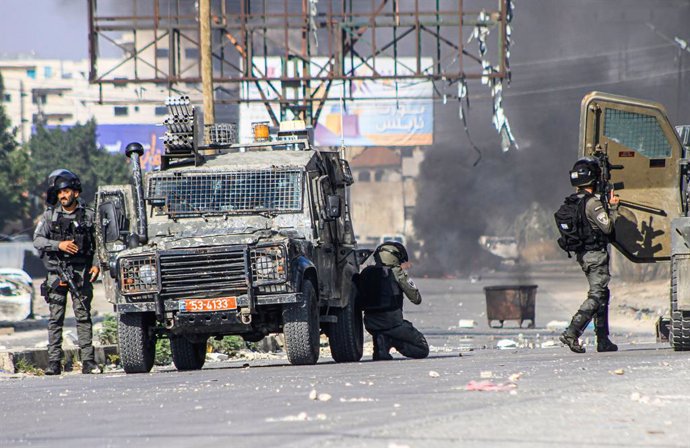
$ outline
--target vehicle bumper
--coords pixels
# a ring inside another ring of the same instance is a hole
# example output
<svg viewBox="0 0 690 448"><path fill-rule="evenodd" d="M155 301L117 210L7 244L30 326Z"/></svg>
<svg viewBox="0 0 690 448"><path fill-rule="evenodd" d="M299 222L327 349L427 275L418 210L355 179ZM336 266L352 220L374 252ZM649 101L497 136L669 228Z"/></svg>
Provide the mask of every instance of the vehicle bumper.
<svg viewBox="0 0 690 448"><path fill-rule="evenodd" d="M293 303L302 301L302 293L287 293L285 294L275 294L259 295L255 297L255 302L257 306ZM150 312L156 312L156 302L133 302L131 303L120 303L115 305L116 312L121 313ZM179 311L179 300L165 300L165 311L168 312L170 311L175 312ZM237 302L239 308L249 307L250 297L245 294L238 297Z"/></svg>

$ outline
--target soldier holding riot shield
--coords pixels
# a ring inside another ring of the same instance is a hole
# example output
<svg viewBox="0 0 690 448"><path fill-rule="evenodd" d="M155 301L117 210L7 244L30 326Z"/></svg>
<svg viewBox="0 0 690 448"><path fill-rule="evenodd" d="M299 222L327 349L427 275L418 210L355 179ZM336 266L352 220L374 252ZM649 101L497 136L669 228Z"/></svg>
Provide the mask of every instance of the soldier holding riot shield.
<svg viewBox="0 0 690 448"><path fill-rule="evenodd" d="M98 277L100 271L94 259L95 250L94 227L95 212L86 206L80 196L82 189L80 179L69 170L59 169L49 175L46 201L47 207L36 228L33 239L34 245L39 251L48 272L46 281L41 285L41 292L49 306L50 312L48 331L48 347L49 365L45 371L45 375L58 375L62 372L61 364L64 354L62 347L62 332L67 302L67 291L71 294L73 309L77 324L78 341L81 353L82 374L100 373L100 369L95 360L92 337L91 303L93 296L92 282Z"/></svg>

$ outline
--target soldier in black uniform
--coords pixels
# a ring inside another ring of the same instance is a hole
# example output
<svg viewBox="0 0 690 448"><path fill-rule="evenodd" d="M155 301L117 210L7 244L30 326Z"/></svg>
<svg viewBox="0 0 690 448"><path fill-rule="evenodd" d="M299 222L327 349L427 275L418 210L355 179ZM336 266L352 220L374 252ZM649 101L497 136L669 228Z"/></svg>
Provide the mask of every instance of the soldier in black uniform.
<svg viewBox="0 0 690 448"><path fill-rule="evenodd" d="M380 245L374 253L375 265L366 267L359 276L358 286L360 306L364 312L364 322L366 330L372 335L374 346L373 360L388 360L393 359L389 352L392 347L406 357L422 359L428 356L429 348L425 337L408 321L403 319L403 294L413 303L417 305L421 303L422 299L418 289L401 265L408 261L407 251L402 244L395 242L387 242Z"/></svg>
<svg viewBox="0 0 690 448"><path fill-rule="evenodd" d="M578 160L570 172L571 183L578 191L566 200L584 201L584 216L580 218L584 220L581 225L582 233L582 248L576 252L576 258L587 278L589 285L588 296L572 319L571 323L560 337L560 341L569 347L574 353L585 353L585 349L579 342L579 338L591 320L594 319L598 353L615 351L619 348L609 339L608 311L610 292L608 286L610 280L608 247L609 237L613 232L618 213L619 198L613 194L608 198L609 204L608 211L602 202L603 198L594 195L596 184L601 176L599 162L591 157L585 157Z"/></svg>
<svg viewBox="0 0 690 448"><path fill-rule="evenodd" d="M61 373L61 362L64 356L62 348L62 332L67 302L68 280L59 274L59 263L70 275L70 279L78 290L80 297L70 292L77 327L78 339L81 353L82 373L99 373L100 369L95 361L92 337L91 303L93 296L92 282L98 277L100 269L95 262L94 211L86 206L79 196L82 190L80 179L69 170L60 169L51 173L48 180L47 207L35 230L33 240L48 271L47 278L42 287L42 294L49 305L50 315L48 330L48 347L49 365L45 371L45 375L57 375Z"/></svg>

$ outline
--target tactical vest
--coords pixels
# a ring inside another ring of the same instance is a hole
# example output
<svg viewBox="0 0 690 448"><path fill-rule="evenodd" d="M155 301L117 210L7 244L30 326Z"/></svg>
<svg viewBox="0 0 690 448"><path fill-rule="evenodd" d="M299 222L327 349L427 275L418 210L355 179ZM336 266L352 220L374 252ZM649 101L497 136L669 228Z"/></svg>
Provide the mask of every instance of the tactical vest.
<svg viewBox="0 0 690 448"><path fill-rule="evenodd" d="M367 266L359 276L358 285L358 304L363 311L376 312L392 311L398 309L402 309L403 303L403 293L394 276L390 267L382 266Z"/></svg>
<svg viewBox="0 0 690 448"><path fill-rule="evenodd" d="M595 196L588 192L579 192L566 197L564 203L554 215L558 229L561 235L558 241L559 246L570 255L570 252L578 252L600 250L605 248L609 241L609 237L599 228L593 226L587 218L586 213L586 202Z"/></svg>
<svg viewBox="0 0 690 448"><path fill-rule="evenodd" d="M52 207L47 209L44 217L45 223L48 227L49 239L59 241L74 240L75 244L79 247L79 252L73 255L60 251L58 253L58 257L75 265L84 265L89 263L94 253L93 228L93 222L87 219L85 207L79 206L72 215L56 210Z"/></svg>

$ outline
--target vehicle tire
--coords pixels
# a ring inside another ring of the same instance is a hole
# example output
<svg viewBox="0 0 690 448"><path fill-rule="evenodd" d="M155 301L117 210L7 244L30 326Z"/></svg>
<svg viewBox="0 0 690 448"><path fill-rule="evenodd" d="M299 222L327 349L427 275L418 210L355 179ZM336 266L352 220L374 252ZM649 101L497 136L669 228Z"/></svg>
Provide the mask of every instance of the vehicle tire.
<svg viewBox="0 0 690 448"><path fill-rule="evenodd" d="M320 350L320 335L318 305L316 291L311 280L305 278L302 284L303 302L283 306L283 328L285 339L285 347L289 362L294 365L313 365L318 361Z"/></svg>
<svg viewBox="0 0 690 448"><path fill-rule="evenodd" d="M206 355L207 339L197 342L193 342L183 336L171 336L170 341L171 351L174 364L178 371L198 370L202 368L205 362Z"/></svg>
<svg viewBox="0 0 690 448"><path fill-rule="evenodd" d="M690 350L690 311L683 311L678 309L677 291L678 277L678 273L677 264L674 257L672 257L671 266L671 321L669 337L669 341L672 347L676 351L686 351Z"/></svg>
<svg viewBox="0 0 690 448"><path fill-rule="evenodd" d="M126 373L147 373L152 369L155 357L155 337L151 331L153 320L147 313L124 313L119 315L118 330L118 341L120 357L122 365Z"/></svg>
<svg viewBox="0 0 690 448"><path fill-rule="evenodd" d="M362 358L363 352L363 330L362 311L356 306L357 291L356 287L353 283L350 297L347 306L336 310L337 322L331 324L329 335L329 343L332 357L337 363L352 362L357 362Z"/></svg>

